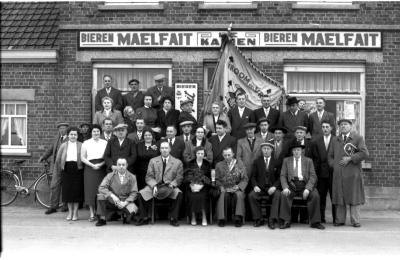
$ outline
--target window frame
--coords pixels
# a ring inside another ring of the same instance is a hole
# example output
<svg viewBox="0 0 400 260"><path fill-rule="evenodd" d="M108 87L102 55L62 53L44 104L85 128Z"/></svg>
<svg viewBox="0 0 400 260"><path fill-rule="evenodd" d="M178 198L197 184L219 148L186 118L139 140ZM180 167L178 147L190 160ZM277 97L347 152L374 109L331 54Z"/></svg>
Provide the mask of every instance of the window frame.
<svg viewBox="0 0 400 260"><path fill-rule="evenodd" d="M216 60L204 60L203 63L203 94L204 98L208 96L210 93L211 89L209 88L208 81L209 81L208 74L208 69L212 68L216 69L218 65L218 61Z"/></svg>
<svg viewBox="0 0 400 260"><path fill-rule="evenodd" d="M14 118L24 118L26 119L25 130L26 135L25 138L26 141L24 145L0 145L0 150L2 154L25 154L27 153L28 141L28 126L27 128L28 122L28 102L24 101L1 101L2 108L4 104L4 114L5 112L5 105L10 104L14 105L15 106L19 104L21 104L25 105L25 115L9 115L3 114L2 113L1 118L8 118L9 122L8 138L11 142L11 119Z"/></svg>
<svg viewBox="0 0 400 260"><path fill-rule="evenodd" d="M360 129L359 134L365 136L365 116L366 98L365 73L366 69L365 67L365 63L350 63L345 61L341 62L341 61L333 63L321 62L316 61L314 62L291 62L289 61L284 64L284 73L283 82L284 88L287 94L295 96L298 98L317 98L322 96L327 100L360 101ZM288 91L287 81L288 75L286 75L291 72L347 72L360 73L360 93L356 94L340 93L328 94L330 93L293 93ZM286 108L284 105L284 111Z"/></svg>

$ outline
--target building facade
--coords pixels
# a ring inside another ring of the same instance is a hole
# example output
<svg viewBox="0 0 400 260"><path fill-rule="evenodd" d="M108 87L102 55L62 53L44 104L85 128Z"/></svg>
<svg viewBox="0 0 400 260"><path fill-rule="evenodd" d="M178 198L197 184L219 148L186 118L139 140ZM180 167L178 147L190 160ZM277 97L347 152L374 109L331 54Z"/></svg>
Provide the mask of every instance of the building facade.
<svg viewBox="0 0 400 260"><path fill-rule="evenodd" d="M121 5L105 2L1 3L2 48L1 53L1 160L3 168L17 158L27 159L26 167L32 177L41 170L37 160L57 134L56 123L64 121L74 125L92 121L95 94L102 86L102 78L106 73L113 76L113 85L124 92L128 91L128 79L139 78L143 92L154 85L153 76L162 73L166 74L170 87L180 83L188 83L197 85L197 112L201 108L220 54L220 32L224 32L231 24L231 31L236 35L235 42L245 56L268 76L282 83L287 94L306 100L308 108L312 110L316 97L322 96L327 99L327 110L334 112L337 118L345 116L353 120L355 129L364 136L371 156L363 164L368 207L376 209L400 209L400 130L400 2L360 2L340 4L310 4L299 2L243 2L239 4L217 4L209 2L152 2L145 4L136 3Z"/></svg>

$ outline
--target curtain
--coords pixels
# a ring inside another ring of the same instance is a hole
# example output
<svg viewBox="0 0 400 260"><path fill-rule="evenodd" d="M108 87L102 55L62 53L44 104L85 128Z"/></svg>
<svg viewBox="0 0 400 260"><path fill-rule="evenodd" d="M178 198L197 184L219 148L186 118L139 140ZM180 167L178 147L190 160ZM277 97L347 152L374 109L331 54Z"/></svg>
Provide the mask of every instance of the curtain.
<svg viewBox="0 0 400 260"><path fill-rule="evenodd" d="M1 145L9 145L8 134L8 124L9 126L8 118L1 118Z"/></svg>
<svg viewBox="0 0 400 260"><path fill-rule="evenodd" d="M16 139L15 142L12 138L11 142L12 141L11 145L26 145L26 118L12 118L13 127L12 130L15 130L16 134L19 139L19 143ZM12 134L13 136L13 131Z"/></svg>

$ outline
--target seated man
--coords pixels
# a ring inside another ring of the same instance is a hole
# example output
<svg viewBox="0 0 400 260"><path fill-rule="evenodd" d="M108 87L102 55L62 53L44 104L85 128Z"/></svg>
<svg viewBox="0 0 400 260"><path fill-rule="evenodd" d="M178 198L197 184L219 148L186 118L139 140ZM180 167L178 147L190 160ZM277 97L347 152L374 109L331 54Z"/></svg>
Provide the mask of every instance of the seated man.
<svg viewBox="0 0 400 260"><path fill-rule="evenodd" d="M152 198L154 198L162 200L167 198L171 200L168 214L170 217L170 225L175 226L179 226L178 220L178 216L182 198L182 191L177 187L181 184L183 177L183 165L181 161L170 155L171 147L167 140L160 143L161 156L155 157L150 160L147 171L146 178L145 177L147 185L144 189L140 190L139 202L140 214L140 219L137 225L141 225L148 224L149 220L148 215L148 209Z"/></svg>
<svg viewBox="0 0 400 260"><path fill-rule="evenodd" d="M283 189L281 199L280 212L279 217L284 221L280 227L281 229L290 228L291 212L291 207L295 196L300 196L305 200L307 200L307 207L310 218L311 228L324 229L326 228L321 224L320 205L320 200L318 192L314 188L316 184L317 178L312 160L302 155L305 146L298 143L292 146L291 148L293 156L285 158L283 162L280 177L281 184Z"/></svg>
<svg viewBox="0 0 400 260"><path fill-rule="evenodd" d="M138 209L134 202L137 196L137 184L135 176L127 170L127 160L124 158L118 158L116 169L105 177L99 187L99 193L97 196L97 214L99 218L95 226L101 226L106 225L106 216L110 216L118 211L123 211L123 223L129 225L132 215L136 213Z"/></svg>
<svg viewBox="0 0 400 260"><path fill-rule="evenodd" d="M217 188L218 186L221 192L217 203L216 213L219 227L224 227L228 216L228 208L231 208L235 216L234 222L236 227L242 227L242 219L245 213L245 194L244 192L248 182L248 178L244 164L240 161L235 159L233 150L230 146L223 149L223 154L224 160L216 164L215 172L216 178L215 177Z"/></svg>
<svg viewBox="0 0 400 260"><path fill-rule="evenodd" d="M269 142L261 144L262 155L255 160L252 170L251 179L251 185L253 189L249 195L249 202L254 222L254 227L258 227L264 224L261 219L261 206L259 200L261 196L268 196L268 200L272 203L271 206L268 222L269 229L275 229L275 224L279 219L279 208L281 192L280 189L280 178L279 173L277 170L277 160L272 155L274 148L274 144Z"/></svg>

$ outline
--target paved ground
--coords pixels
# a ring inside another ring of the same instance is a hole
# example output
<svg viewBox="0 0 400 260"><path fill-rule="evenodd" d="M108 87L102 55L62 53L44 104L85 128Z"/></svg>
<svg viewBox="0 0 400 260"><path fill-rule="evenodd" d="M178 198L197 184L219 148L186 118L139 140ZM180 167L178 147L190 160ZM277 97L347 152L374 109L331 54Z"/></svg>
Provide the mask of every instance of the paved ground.
<svg viewBox="0 0 400 260"><path fill-rule="evenodd" d="M26 257L34 259L74 259L82 259L82 255L104 259L114 256L142 255L149 259L161 256L178 259L182 258L199 258L204 255L215 255L227 258L236 258L264 256L282 256L294 255L298 257L311 255L324 255L324 258L341 255L346 256L379 257L387 255L400 255L400 211L362 212L362 227L358 229L349 226L341 227L334 227L328 223L324 231L314 230L305 225L294 225L288 230L269 230L266 226L259 228L253 228L250 222L241 228L236 228L232 226L221 228L215 225L206 227L199 226L195 227L181 223L179 228L171 227L165 222L139 227L132 225L123 225L119 222L109 222L105 227L97 227L87 221L88 211L83 209L80 213L80 220L76 222L66 222L64 213L58 213L48 216L44 215L44 210L38 206L17 206L2 207L2 223L3 259L22 259Z"/></svg>

